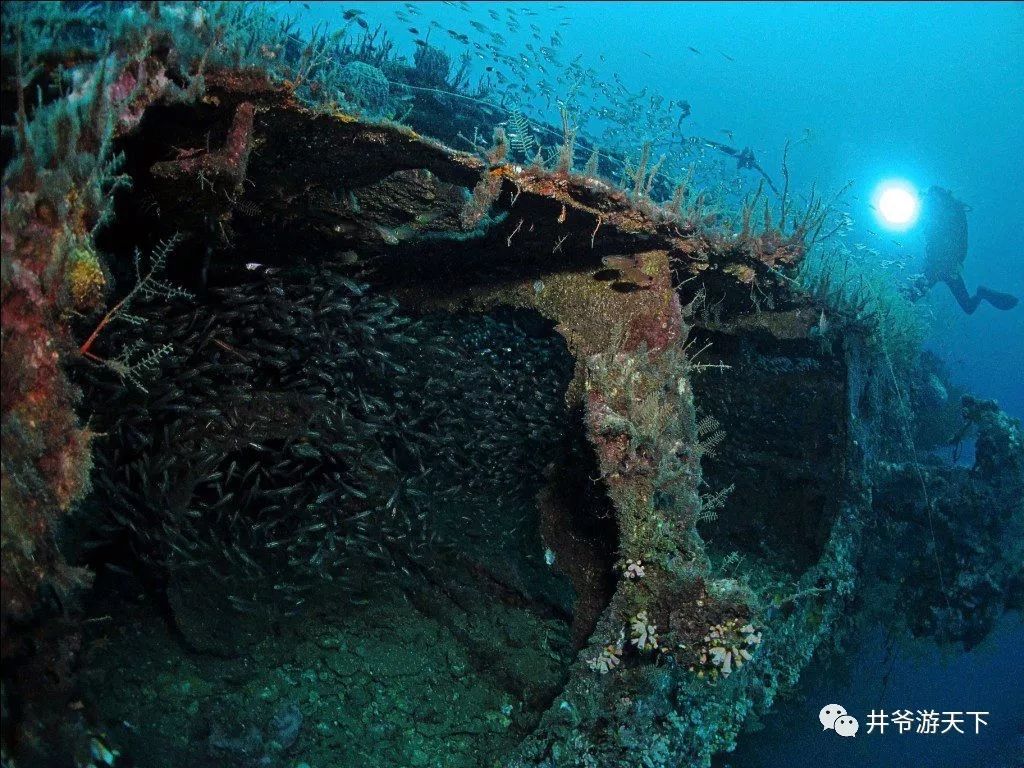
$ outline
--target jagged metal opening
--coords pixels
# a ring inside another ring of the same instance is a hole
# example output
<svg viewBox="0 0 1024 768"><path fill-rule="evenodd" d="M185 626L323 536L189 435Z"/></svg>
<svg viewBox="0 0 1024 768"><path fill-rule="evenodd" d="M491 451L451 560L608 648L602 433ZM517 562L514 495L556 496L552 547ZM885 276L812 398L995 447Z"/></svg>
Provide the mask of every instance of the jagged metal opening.
<svg viewBox="0 0 1024 768"><path fill-rule="evenodd" d="M709 369L692 377L699 417L710 416L717 420L726 437L702 463L708 491L735 486L715 520L702 525L701 531L711 550L723 556L735 552L798 575L820 559L841 502L834 493L842 477L846 427L845 374L842 359L816 340L784 340L768 336L764 331L714 332L699 327L693 332L697 349L711 342L704 361L729 365L729 370Z"/></svg>

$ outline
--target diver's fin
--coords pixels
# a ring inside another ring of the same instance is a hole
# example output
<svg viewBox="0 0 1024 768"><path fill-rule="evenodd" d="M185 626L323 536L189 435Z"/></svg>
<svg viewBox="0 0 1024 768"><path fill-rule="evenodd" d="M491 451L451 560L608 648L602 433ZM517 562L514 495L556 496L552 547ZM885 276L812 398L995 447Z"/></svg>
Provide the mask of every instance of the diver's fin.
<svg viewBox="0 0 1024 768"><path fill-rule="evenodd" d="M977 293L978 298L986 301L998 310L1009 310L1015 307L1018 303L1019 299L1012 295L991 290L983 286L978 286Z"/></svg>
<svg viewBox="0 0 1024 768"><path fill-rule="evenodd" d="M1018 304L1018 299L1014 296L989 289L980 285L973 296L968 293L962 277L958 275L953 278L949 278L944 281L949 287L953 295L965 313L972 315L982 301L986 301L996 308L1002 310L1010 310Z"/></svg>

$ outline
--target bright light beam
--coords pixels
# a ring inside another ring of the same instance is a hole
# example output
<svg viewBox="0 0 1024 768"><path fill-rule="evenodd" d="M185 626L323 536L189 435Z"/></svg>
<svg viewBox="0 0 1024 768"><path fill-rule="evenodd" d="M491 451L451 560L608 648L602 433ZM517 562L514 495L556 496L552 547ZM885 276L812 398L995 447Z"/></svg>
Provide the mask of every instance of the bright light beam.
<svg viewBox="0 0 1024 768"><path fill-rule="evenodd" d="M891 230L905 230L910 228L917 220L920 210L920 201L915 189L907 182L890 180L882 183L877 187L873 198L874 208L882 224Z"/></svg>

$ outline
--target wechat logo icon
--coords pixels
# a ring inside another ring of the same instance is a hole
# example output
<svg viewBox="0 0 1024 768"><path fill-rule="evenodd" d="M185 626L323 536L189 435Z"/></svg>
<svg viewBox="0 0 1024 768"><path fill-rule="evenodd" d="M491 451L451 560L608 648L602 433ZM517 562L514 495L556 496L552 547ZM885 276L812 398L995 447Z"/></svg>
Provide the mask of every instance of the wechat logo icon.
<svg viewBox="0 0 1024 768"><path fill-rule="evenodd" d="M833 730L842 737L854 737L859 729L859 724L856 718L850 716L842 705L836 704L828 704L819 711L819 718L824 730Z"/></svg>

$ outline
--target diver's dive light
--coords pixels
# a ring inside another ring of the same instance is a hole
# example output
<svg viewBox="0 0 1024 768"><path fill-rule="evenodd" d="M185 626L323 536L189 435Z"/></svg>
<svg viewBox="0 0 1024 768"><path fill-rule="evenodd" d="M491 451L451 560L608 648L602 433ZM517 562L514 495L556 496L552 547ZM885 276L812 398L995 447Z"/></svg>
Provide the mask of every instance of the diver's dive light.
<svg viewBox="0 0 1024 768"><path fill-rule="evenodd" d="M873 198L873 205L881 223L891 230L906 230L916 222L920 209L920 200L914 187L909 182L890 180L882 183L876 188Z"/></svg>

